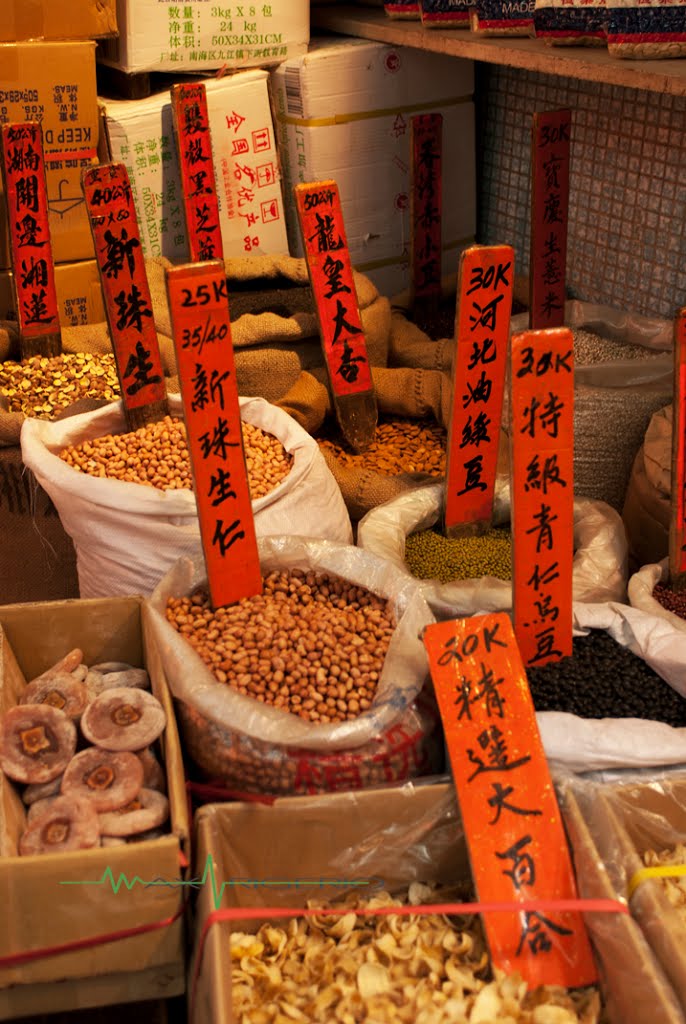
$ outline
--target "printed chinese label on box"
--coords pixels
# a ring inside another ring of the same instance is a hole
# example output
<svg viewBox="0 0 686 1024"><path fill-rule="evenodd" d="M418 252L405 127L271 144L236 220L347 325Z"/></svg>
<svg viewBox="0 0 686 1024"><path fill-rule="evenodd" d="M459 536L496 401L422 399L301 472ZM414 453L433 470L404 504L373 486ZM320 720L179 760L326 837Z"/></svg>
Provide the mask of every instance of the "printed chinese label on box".
<svg viewBox="0 0 686 1024"><path fill-rule="evenodd" d="M251 253L285 253L288 248L274 131L269 102L267 72L253 70L222 79L205 80L224 255L233 257ZM142 247L146 257L164 256L173 259L189 259L189 243L183 209L181 181L173 132L170 93L164 92L142 101L106 101L106 124L110 158L125 165L128 171L138 216Z"/></svg>
<svg viewBox="0 0 686 1024"><path fill-rule="evenodd" d="M271 73L291 254L303 255L292 194L294 184L333 178L339 187L352 265L369 276L384 294L393 294L410 285L410 205L411 178L410 118L419 113L440 113L443 119L443 165L451 180L450 202L445 202L441 229L444 273L456 271L458 252L473 239L476 225L473 84L473 63L448 57L358 40L319 39L312 44L306 58L288 60Z"/></svg>
<svg viewBox="0 0 686 1024"><path fill-rule="evenodd" d="M212 4L206 0L189 0L168 3L157 0L117 0L118 39L108 40L99 48L99 59L128 72L153 71L199 71L225 67L232 70L274 64L306 52L309 39L310 24L308 0L274 0L270 3L237 4L232 1Z"/></svg>
<svg viewBox="0 0 686 1024"><path fill-rule="evenodd" d="M50 232L55 263L93 258L94 253L80 182L82 168L90 166L95 159L98 134L98 115L95 72L95 44L91 42L31 42L0 45L0 122L25 121L40 121L43 131ZM0 267L10 266L4 193L0 198Z"/></svg>

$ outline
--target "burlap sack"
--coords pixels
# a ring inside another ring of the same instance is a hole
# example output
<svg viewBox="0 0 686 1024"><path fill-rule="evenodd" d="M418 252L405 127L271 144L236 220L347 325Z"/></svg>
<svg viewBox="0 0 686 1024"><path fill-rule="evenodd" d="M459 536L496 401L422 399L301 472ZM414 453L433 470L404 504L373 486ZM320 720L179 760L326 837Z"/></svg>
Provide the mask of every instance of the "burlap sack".
<svg viewBox="0 0 686 1024"><path fill-rule="evenodd" d="M446 426L449 418L450 381L447 375L437 370L381 367L371 370L380 415L434 420ZM386 476L371 469L353 468L343 465L330 451L323 449L324 457L340 488L351 519L358 520L373 508L422 483L428 483L435 479L425 474L402 474L395 476ZM303 373L296 384L281 401L276 403L313 435L321 429L326 415L333 416L333 410L328 390L321 380L311 373Z"/></svg>
<svg viewBox="0 0 686 1024"><path fill-rule="evenodd" d="M622 513L629 544L630 562L634 568L659 562L669 554L669 531L671 512L671 455L672 409L671 405L656 412L651 419L642 445L635 458Z"/></svg>

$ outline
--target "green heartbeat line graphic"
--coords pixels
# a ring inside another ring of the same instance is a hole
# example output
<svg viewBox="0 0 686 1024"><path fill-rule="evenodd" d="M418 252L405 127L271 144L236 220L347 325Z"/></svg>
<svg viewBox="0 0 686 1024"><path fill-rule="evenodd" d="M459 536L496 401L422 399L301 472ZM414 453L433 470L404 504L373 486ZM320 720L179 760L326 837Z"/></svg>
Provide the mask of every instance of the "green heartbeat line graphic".
<svg viewBox="0 0 686 1024"><path fill-rule="evenodd" d="M225 889L235 887L255 888L260 887L286 888L291 887L300 888L330 886L367 886L384 887L381 879L360 879L352 880L330 879L308 879L286 880L271 879L253 880L231 880L218 886L212 856L208 854L206 860L202 878L189 880L177 879L168 880L159 878L146 881L136 874L131 880L123 871L116 880L111 867L107 866L99 880L86 880L60 881L60 885L89 886L100 886L109 884L114 894L118 894L123 885L130 893L136 885L144 887L181 887L202 888L210 882L215 910L220 909Z"/></svg>

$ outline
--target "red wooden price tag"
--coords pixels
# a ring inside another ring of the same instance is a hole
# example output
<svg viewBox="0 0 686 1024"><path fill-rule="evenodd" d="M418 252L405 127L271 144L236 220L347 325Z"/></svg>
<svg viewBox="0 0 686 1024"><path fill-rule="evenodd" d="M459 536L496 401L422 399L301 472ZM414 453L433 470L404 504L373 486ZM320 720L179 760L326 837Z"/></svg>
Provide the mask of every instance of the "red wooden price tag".
<svg viewBox="0 0 686 1024"><path fill-rule="evenodd" d="M461 254L458 287L458 305L452 406L449 427L444 519L445 532L449 537L486 532L491 525L499 445L514 275L514 250L509 246L473 246Z"/></svg>
<svg viewBox="0 0 686 1024"><path fill-rule="evenodd" d="M561 326L564 322L565 287L569 190L569 158L571 131L571 110L562 110L533 115L532 146L532 182L529 325L536 329Z"/></svg>
<svg viewBox="0 0 686 1024"><path fill-rule="evenodd" d="M442 114L434 113L412 116L411 121L412 170L411 208L411 241L412 263L411 298L414 305L428 304L437 305L441 297L442 222Z"/></svg>
<svg viewBox="0 0 686 1024"><path fill-rule="evenodd" d="M339 425L348 443L357 450L367 447L374 439L377 420L377 409L365 337L361 321L344 227L338 188L334 181L322 181L295 186L294 191L311 284L316 306L322 345Z"/></svg>
<svg viewBox="0 0 686 1024"><path fill-rule="evenodd" d="M424 639L441 716L479 900L499 902L577 898L575 880L560 814L539 733L526 676L508 614L503 613L432 624L425 629ZM531 988L543 984L572 987L590 984L597 980L593 959L581 912L529 911L518 913L483 913L484 925L494 966L508 973L518 972Z"/></svg>
<svg viewBox="0 0 686 1024"><path fill-rule="evenodd" d="M61 336L48 217L48 205L41 125L35 122L6 124L2 126L2 169L9 223L10 251L22 361L34 355L49 356L59 355L62 351Z"/></svg>
<svg viewBox="0 0 686 1024"><path fill-rule="evenodd" d="M511 346L511 517L513 540L513 592L515 629L519 647L526 665L541 665L572 654L573 484L573 428L574 392L573 337L567 328L513 334Z"/></svg>
<svg viewBox="0 0 686 1024"><path fill-rule="evenodd" d="M223 251L219 213L205 85L198 84L179 84L172 87L171 92L173 123L177 142L191 261L203 261L223 257Z"/></svg>
<svg viewBox="0 0 686 1024"><path fill-rule="evenodd" d="M153 315L151 299L140 240L137 218L127 171L123 164L110 164L84 171L82 181L100 275L111 340L116 362L124 408L129 428L134 429L168 415L168 409L163 370Z"/></svg>
<svg viewBox="0 0 686 1024"><path fill-rule="evenodd" d="M214 607L220 607L262 592L262 581L244 450L229 313L227 285L223 262L217 260L167 269L167 287L202 542L207 569L210 598Z"/></svg>
<svg viewBox="0 0 686 1024"><path fill-rule="evenodd" d="M672 443L671 513L669 547L669 561L670 583L673 589L683 589L686 585L686 308L682 308L675 318L674 345L674 381Z"/></svg>

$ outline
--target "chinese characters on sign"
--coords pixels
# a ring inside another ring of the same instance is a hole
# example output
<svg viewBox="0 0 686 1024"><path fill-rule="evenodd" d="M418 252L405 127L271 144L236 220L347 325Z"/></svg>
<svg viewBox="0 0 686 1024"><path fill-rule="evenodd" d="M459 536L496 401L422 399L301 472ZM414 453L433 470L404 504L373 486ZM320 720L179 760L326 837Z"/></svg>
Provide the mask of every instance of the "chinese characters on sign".
<svg viewBox="0 0 686 1024"><path fill-rule="evenodd" d="M412 297L414 303L439 299L441 290L442 222L442 114L424 114L411 117L412 174L411 211L412 246Z"/></svg>
<svg viewBox="0 0 686 1024"><path fill-rule="evenodd" d="M344 228L338 188L333 180L295 186L296 203L305 248L310 280L319 322L321 341L340 426L348 441L357 449L373 441L377 417L372 378ZM350 403L345 407L344 399L363 399L365 403L354 406L355 434L347 430L346 409L353 411Z"/></svg>
<svg viewBox="0 0 686 1024"><path fill-rule="evenodd" d="M179 162L187 225L191 261L203 261L223 257L222 241L205 86L200 83L195 85L183 84L173 86L171 91L173 119L179 154Z"/></svg>
<svg viewBox="0 0 686 1024"><path fill-rule="evenodd" d="M523 667L508 614L502 613L428 625L423 635L443 724L478 897L482 901L509 902L576 898L575 881L560 815ZM482 914L494 966L508 973L519 972L531 988L543 984L571 987L592 983L595 978L593 959L581 913L553 910Z"/></svg>
<svg viewBox="0 0 686 1024"><path fill-rule="evenodd" d="M672 450L672 502L669 549L669 569L671 587L682 588L686 582L686 499L686 308L679 310L675 320L674 343L674 380Z"/></svg>
<svg viewBox="0 0 686 1024"><path fill-rule="evenodd" d="M11 257L22 360L34 355L54 356L61 352L61 338L48 219L48 208L41 124L29 122L2 125L2 165L9 225Z"/></svg>
<svg viewBox="0 0 686 1024"><path fill-rule="evenodd" d="M241 421L229 316L228 293L223 261L211 261L206 263L176 267L167 270L167 286L200 528L212 604L216 608L262 592L262 583L248 479L243 447Z"/></svg>
<svg viewBox="0 0 686 1024"><path fill-rule="evenodd" d="M144 260L141 248L136 213L127 172L122 164L110 164L84 171L83 186L100 274L105 306L127 419L132 429L167 414L166 389Z"/></svg>
<svg viewBox="0 0 686 1024"><path fill-rule="evenodd" d="M520 651L526 665L541 665L572 654L573 489L573 421L574 387L573 338L569 329L559 328L554 330L516 333L512 338L511 371L511 496L513 547L513 590L515 630Z"/></svg>
<svg viewBox="0 0 686 1024"><path fill-rule="evenodd" d="M486 530L490 527L496 477L514 274L514 250L508 246L481 247L474 246L462 253L459 273L456 353L453 381L453 398L448 437L448 462L444 519L447 536L456 536L465 530Z"/></svg>
<svg viewBox="0 0 686 1024"><path fill-rule="evenodd" d="M558 327L564 323L564 315L569 183L569 159L571 128L571 110L534 114L532 134L532 191L530 281L530 328L535 329Z"/></svg>

